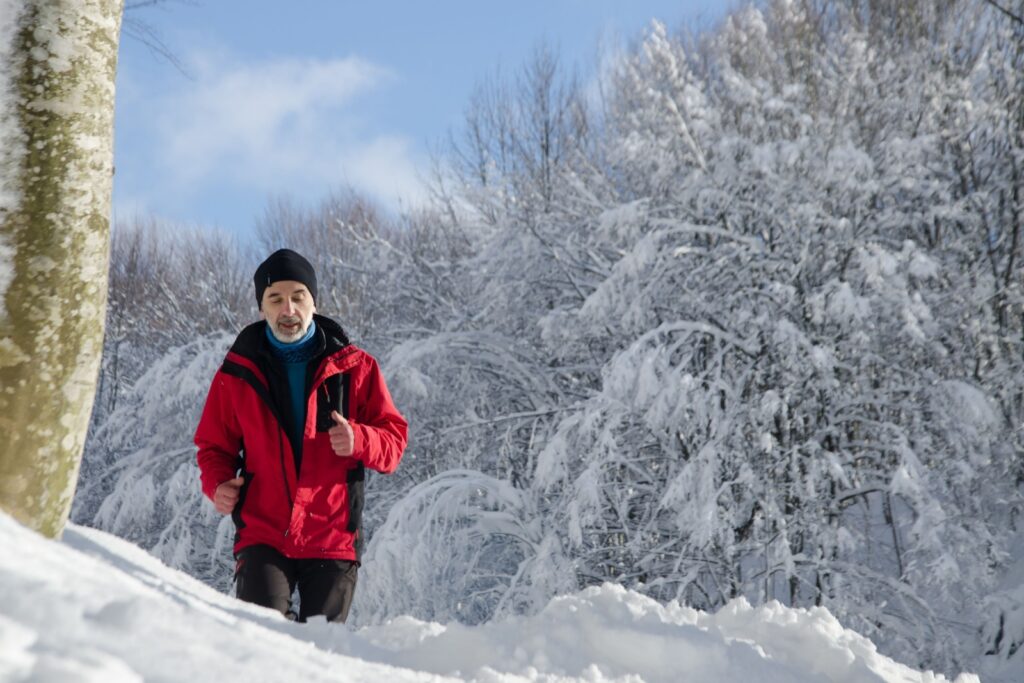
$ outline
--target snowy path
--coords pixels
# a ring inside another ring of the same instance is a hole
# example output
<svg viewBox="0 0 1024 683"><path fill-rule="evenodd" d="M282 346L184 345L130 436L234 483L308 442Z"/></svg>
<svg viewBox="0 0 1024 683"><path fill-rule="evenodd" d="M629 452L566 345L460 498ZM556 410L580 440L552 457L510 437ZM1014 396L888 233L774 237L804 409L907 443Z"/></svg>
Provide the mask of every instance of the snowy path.
<svg viewBox="0 0 1024 683"><path fill-rule="evenodd" d="M171 569L137 547L102 532L70 525L61 543L43 539L0 514L0 681L357 681L478 681L485 683L588 681L689 681L786 682L821 681L926 683L948 679L908 668L879 655L869 640L842 628L826 610L792 610L776 604L755 609L737 600L713 616L676 605L663 606L638 594L610 585L553 600L540 614L473 627L424 623L408 617L356 631L324 623L292 624L273 612L241 603ZM957 683L977 681L975 676L961 675Z"/></svg>

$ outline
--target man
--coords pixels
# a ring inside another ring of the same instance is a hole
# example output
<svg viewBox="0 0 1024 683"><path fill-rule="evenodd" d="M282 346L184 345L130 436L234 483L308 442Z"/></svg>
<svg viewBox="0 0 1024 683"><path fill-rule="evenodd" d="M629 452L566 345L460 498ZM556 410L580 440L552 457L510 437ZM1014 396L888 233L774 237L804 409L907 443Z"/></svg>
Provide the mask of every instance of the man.
<svg viewBox="0 0 1024 683"><path fill-rule="evenodd" d="M317 283L313 266L296 252L284 248L270 255L257 269L253 280L261 320L242 330L215 376L195 436L203 491L221 514L231 514L235 523L236 597L272 608L301 621L317 614L331 621L345 622L354 594L362 542L360 521L363 504L364 467L388 474L396 469L407 441L407 423L394 406L375 359L350 343L340 325L316 313ZM291 611L291 596L297 586L300 599L300 614Z"/></svg>

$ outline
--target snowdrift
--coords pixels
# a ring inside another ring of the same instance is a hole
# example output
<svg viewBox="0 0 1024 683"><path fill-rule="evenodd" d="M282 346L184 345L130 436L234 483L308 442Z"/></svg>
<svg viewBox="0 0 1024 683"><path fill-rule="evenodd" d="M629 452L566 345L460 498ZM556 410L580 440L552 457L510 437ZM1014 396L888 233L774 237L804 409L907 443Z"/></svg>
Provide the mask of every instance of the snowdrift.
<svg viewBox="0 0 1024 683"><path fill-rule="evenodd" d="M0 680L5 681L302 681L480 681L488 683L594 681L733 681L792 682L813 681L931 683L949 680L942 676L914 670L880 655L871 641L843 627L824 609L799 610L771 604L756 609L738 599L713 615L670 603L666 606L618 586L606 585L555 599L536 616L512 618L475 627L426 623L406 617L356 631L322 622L303 625L288 622L274 612L239 602L167 566L130 543L97 530L70 525L62 542L48 541L0 514ZM961 674L956 683L979 681L975 675Z"/></svg>

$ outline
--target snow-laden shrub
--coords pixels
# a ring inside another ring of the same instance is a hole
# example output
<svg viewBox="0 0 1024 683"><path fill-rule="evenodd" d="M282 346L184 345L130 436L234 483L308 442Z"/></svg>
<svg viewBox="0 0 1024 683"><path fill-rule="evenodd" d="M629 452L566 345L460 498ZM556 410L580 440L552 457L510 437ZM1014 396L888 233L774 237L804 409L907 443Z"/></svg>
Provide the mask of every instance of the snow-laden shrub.
<svg viewBox="0 0 1024 683"><path fill-rule="evenodd" d="M391 507L383 524L375 532L365 559L356 619L378 622L397 614L411 614L441 622L456 620L466 623L480 623L496 615L533 612L542 607L548 598L577 588L571 567L566 565L557 537L548 530L527 494L506 482L475 471L449 470L413 487Z"/></svg>
<svg viewBox="0 0 1024 683"><path fill-rule="evenodd" d="M192 438L211 382L231 342L231 337L220 334L203 337L183 346L170 349L142 375L112 413L91 434L83 460L80 482L72 513L73 521L107 531L137 543L174 568L185 570L212 585L226 589L232 578L233 561L230 553L234 534L232 520L217 513L201 492Z"/></svg>

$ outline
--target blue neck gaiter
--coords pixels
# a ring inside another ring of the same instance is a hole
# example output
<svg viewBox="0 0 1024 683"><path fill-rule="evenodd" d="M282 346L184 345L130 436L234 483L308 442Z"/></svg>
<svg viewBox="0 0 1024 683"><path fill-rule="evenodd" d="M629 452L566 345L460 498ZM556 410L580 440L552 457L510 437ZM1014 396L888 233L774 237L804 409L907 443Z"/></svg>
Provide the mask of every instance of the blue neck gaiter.
<svg viewBox="0 0 1024 683"><path fill-rule="evenodd" d="M266 329L266 334L276 357L284 362L307 362L311 359L315 352L314 336L317 328L315 321L311 321L310 325L305 335L297 341L288 343L282 342L275 337L268 322Z"/></svg>
<svg viewBox="0 0 1024 683"><path fill-rule="evenodd" d="M266 327L266 334L275 357L282 362L288 380L290 405L292 410L293 423L284 426L291 438L293 444L300 444L306 419L305 383L307 364L315 355L318 347L315 338L316 322L312 320L305 336L295 342L285 343L275 338L268 323Z"/></svg>

